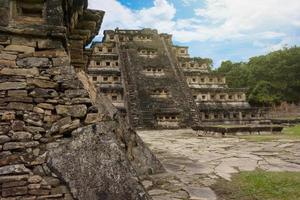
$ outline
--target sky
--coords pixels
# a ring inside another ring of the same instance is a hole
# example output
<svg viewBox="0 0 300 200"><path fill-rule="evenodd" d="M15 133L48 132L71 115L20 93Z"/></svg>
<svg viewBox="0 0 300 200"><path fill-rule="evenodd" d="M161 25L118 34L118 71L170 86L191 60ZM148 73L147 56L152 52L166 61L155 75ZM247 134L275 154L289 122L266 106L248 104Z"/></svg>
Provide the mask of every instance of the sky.
<svg viewBox="0 0 300 200"><path fill-rule="evenodd" d="M194 56L213 59L215 68L221 65L221 61L230 60L235 62L246 61L251 57L260 55L286 47L300 45L300 0L89 0L89 8L94 9L103 10L106 12L103 24L96 40L101 40L102 34L104 30L117 28L124 29L131 29L152 28L157 29L161 33L168 33L173 35L173 40L176 45L190 46L190 56Z"/></svg>

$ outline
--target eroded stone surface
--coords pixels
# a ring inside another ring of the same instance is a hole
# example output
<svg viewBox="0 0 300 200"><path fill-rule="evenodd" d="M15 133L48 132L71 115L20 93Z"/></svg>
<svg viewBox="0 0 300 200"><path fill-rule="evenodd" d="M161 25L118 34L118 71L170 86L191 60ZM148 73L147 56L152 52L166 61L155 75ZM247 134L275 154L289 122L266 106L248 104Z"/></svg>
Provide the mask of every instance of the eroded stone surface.
<svg viewBox="0 0 300 200"><path fill-rule="evenodd" d="M260 169L268 171L287 171L300 172L300 164L299 160L300 156L300 141L296 141L282 140L270 142L250 142L236 138L219 138L199 137L191 130L167 130L163 131L142 131L138 133L156 154L166 168L168 172L163 174L148 177L143 183L154 199L165 200L179 199L200 200L213 200L218 198L210 188L216 181L219 177L230 180L233 173L237 173L241 171L252 171L256 169ZM188 197L180 196L175 197L171 195L179 194L180 191L185 191ZM156 191L164 191L163 195Z"/></svg>
<svg viewBox="0 0 300 200"><path fill-rule="evenodd" d="M135 199L144 200L150 199L134 175L135 174L134 169L129 167L130 165L123 150L119 146L116 135L114 134L113 129L116 125L113 121L112 123L103 123L96 126L92 126L84 128L77 132L77 135L71 142L53 149L50 152L48 164L52 170L59 172L60 176L69 186L74 197L80 200L116 199L131 200ZM114 182L114 185L107 183L111 183Z"/></svg>

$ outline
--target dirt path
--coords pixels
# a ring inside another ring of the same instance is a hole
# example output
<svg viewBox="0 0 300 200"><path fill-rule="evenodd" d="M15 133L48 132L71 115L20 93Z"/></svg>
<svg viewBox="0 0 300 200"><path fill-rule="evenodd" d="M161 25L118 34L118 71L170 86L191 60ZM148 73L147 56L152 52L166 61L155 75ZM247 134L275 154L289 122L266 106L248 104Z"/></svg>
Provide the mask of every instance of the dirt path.
<svg viewBox="0 0 300 200"><path fill-rule="evenodd" d="M250 142L236 138L208 138L198 137L193 130L165 130L163 131L142 131L138 133L142 138L156 154L164 165L168 172L164 174L156 175L149 177L143 183L155 200L216 200L217 198L210 186L215 183L216 179L220 177L230 180L232 174L241 171L251 171L257 168L269 171L295 171L300 172L300 142L296 142L284 140L273 142Z"/></svg>

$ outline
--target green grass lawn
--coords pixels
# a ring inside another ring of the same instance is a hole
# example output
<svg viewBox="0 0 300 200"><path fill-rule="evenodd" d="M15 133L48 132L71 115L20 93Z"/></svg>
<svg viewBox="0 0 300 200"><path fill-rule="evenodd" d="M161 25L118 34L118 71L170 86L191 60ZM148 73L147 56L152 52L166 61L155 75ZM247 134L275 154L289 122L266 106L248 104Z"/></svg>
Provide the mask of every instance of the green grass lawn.
<svg viewBox="0 0 300 200"><path fill-rule="evenodd" d="M249 141L258 142L264 142L276 140L281 139L287 139L296 140L300 140L300 125L296 125L298 126L284 128L282 134L266 135L258 135L244 136L240 136L240 138L245 139Z"/></svg>
<svg viewBox="0 0 300 200"><path fill-rule="evenodd" d="M232 177L232 181L229 182L223 179L219 180L216 184L212 186L213 189L217 194L220 200L300 200L300 173L294 172L265 172L258 170L260 171L247 172L243 172L236 174Z"/></svg>

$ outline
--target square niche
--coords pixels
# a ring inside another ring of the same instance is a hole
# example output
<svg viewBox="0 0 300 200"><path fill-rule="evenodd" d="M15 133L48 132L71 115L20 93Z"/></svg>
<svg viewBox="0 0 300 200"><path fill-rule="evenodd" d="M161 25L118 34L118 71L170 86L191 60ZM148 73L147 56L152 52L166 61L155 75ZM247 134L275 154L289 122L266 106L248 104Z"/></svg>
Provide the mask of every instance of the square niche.
<svg viewBox="0 0 300 200"><path fill-rule="evenodd" d="M45 0L13 0L12 3L11 8L13 19L16 24L41 24L45 23L45 13L46 7Z"/></svg>

